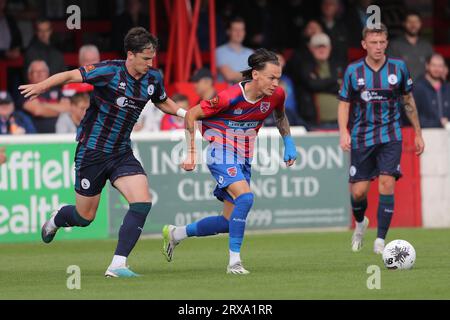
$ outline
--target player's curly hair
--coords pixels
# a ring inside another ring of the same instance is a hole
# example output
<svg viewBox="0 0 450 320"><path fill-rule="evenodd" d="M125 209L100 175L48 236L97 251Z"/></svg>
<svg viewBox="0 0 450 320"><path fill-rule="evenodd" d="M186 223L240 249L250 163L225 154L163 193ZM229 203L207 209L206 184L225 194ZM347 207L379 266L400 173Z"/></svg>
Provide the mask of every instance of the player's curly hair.
<svg viewBox="0 0 450 320"><path fill-rule="evenodd" d="M134 54L139 53L146 49L150 49L157 50L158 46L158 39L144 28L142 27L135 27L130 29L124 39L124 49L126 54L129 51L133 52Z"/></svg>
<svg viewBox="0 0 450 320"><path fill-rule="evenodd" d="M241 72L245 80L252 80L252 71L254 70L259 71L264 69L267 63L271 63L280 67L280 63L276 54L273 52L263 48L261 48L256 50L253 54L249 56L248 61L249 69L245 70Z"/></svg>

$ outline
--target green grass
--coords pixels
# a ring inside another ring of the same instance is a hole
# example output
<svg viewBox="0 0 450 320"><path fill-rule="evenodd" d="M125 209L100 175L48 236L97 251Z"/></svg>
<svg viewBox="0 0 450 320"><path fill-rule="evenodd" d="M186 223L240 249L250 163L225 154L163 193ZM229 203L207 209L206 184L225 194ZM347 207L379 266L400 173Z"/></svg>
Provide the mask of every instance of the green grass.
<svg viewBox="0 0 450 320"><path fill-rule="evenodd" d="M413 243L417 253L416 265L410 271L392 271L384 268L380 257L371 252L375 236L374 229L368 232L364 249L358 253L352 253L350 249L351 232L332 232L247 235L242 254L245 266L252 272L247 276L226 275L225 271L228 260L227 237L223 236L199 239L189 239L176 248L173 262L167 263L160 252L161 239L146 239L139 242L129 260L132 269L144 276L132 279L105 279L103 275L117 243L113 240L91 241L56 241L48 246L40 243L28 244L0 244L0 299L222 299L450 299L450 230L394 229L389 232L389 239L401 238ZM65 284L70 275L65 272L69 265L78 265L81 269L81 290L68 290ZM366 272L369 265L381 266L381 290L367 290L366 282L369 276Z"/></svg>

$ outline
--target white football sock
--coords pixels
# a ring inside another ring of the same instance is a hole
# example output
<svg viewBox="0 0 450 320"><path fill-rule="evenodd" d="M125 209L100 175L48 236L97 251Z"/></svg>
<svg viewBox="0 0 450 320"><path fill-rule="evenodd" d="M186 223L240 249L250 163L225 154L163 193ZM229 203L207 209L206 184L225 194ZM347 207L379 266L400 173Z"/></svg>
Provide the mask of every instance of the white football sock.
<svg viewBox="0 0 450 320"><path fill-rule="evenodd" d="M177 241L178 242L183 240L187 238L188 237L187 235L186 226L176 226L173 232L173 240Z"/></svg>
<svg viewBox="0 0 450 320"><path fill-rule="evenodd" d="M48 232L57 228L58 228L55 224L54 220L55 216L56 215L52 216L49 220L49 222L47 226L46 231Z"/></svg>
<svg viewBox="0 0 450 320"><path fill-rule="evenodd" d="M356 228L359 228L357 229L362 230L364 226L365 219L361 222L356 222Z"/></svg>
<svg viewBox="0 0 450 320"><path fill-rule="evenodd" d="M109 267L109 268L113 269L122 267L126 267L126 265L127 257L116 255L115 256L114 254L113 259Z"/></svg>
<svg viewBox="0 0 450 320"><path fill-rule="evenodd" d="M229 265L231 266L239 262L241 262L240 253L238 252L234 252L230 250L229 253L230 254Z"/></svg>

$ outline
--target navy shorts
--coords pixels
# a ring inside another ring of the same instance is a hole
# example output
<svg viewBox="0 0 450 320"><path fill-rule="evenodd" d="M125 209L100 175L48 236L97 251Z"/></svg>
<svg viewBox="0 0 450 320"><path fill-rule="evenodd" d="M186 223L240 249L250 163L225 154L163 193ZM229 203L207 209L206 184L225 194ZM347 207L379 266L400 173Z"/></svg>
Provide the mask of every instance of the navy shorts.
<svg viewBox="0 0 450 320"><path fill-rule="evenodd" d="M373 180L380 175L386 175L395 177L397 181L402 175L400 168L400 164L402 149L402 141L393 141L388 143L378 144L373 146L356 149L351 149L351 164L349 172L349 182L353 183L361 181L369 181Z"/></svg>
<svg viewBox="0 0 450 320"><path fill-rule="evenodd" d="M90 197L101 193L108 179L109 179L112 185L117 178L125 176L129 176L141 174L146 175L141 163L134 157L132 150L120 153L108 153L86 148L81 142L77 147L75 158L75 191L81 195Z"/></svg>

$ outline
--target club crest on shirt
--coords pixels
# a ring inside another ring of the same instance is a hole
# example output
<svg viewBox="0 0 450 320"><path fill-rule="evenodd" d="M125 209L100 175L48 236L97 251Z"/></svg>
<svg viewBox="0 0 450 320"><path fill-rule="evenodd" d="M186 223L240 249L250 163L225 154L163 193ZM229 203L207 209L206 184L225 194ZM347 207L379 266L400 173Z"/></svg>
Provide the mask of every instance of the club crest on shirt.
<svg viewBox="0 0 450 320"><path fill-rule="evenodd" d="M235 167L229 167L231 168L227 168L227 172L230 177L235 177L237 174L237 168Z"/></svg>
<svg viewBox="0 0 450 320"><path fill-rule="evenodd" d="M148 94L149 95L153 95L154 91L154 89L155 89L153 84L149 85L147 90Z"/></svg>
<svg viewBox="0 0 450 320"><path fill-rule="evenodd" d="M97 68L93 65L86 65L88 66L84 66L85 71L88 72L92 71Z"/></svg>
<svg viewBox="0 0 450 320"><path fill-rule="evenodd" d="M266 113L270 108L270 102L261 102L260 109L262 113Z"/></svg>
<svg viewBox="0 0 450 320"><path fill-rule="evenodd" d="M211 107L217 107L219 103L219 98L220 97L216 96L210 100L209 101L211 105Z"/></svg>
<svg viewBox="0 0 450 320"><path fill-rule="evenodd" d="M389 84L394 85L398 82L398 78L395 74L391 74L388 76L388 80Z"/></svg>

